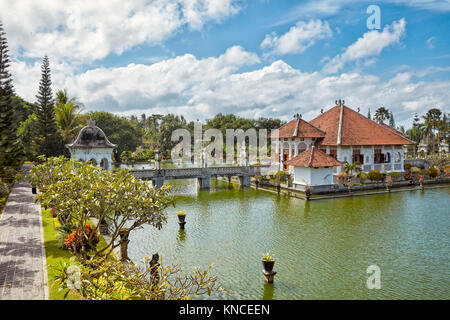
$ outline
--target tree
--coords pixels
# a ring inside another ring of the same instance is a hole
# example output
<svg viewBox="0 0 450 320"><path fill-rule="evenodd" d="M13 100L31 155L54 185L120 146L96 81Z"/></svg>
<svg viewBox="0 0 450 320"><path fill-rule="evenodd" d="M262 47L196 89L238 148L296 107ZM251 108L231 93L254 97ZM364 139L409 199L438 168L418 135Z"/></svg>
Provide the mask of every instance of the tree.
<svg viewBox="0 0 450 320"><path fill-rule="evenodd" d="M42 164L35 166L31 169L30 181L42 191L36 197L44 208L54 208L62 225L68 226L73 230L79 230L79 237L75 237L68 248L83 262L98 258L107 259L115 247L120 246L123 260L127 259L128 234L134 230L148 224L160 229L166 221L165 211L168 206L173 204L173 199L169 194L170 187L153 188L149 183L133 176L128 171L122 170L115 172L104 170L90 164L67 159L63 157L45 159ZM97 248L96 232L104 220L113 228L106 246ZM94 216L98 221L97 225L86 227L89 223L89 216Z"/></svg>
<svg viewBox="0 0 450 320"><path fill-rule="evenodd" d="M66 89L62 90L58 90L56 94L56 99L55 114L56 122L62 138L64 144L67 144L73 141L81 128L81 119L80 114L81 110L81 106L75 98L68 99L67 90Z"/></svg>
<svg viewBox="0 0 450 320"><path fill-rule="evenodd" d="M12 78L8 70L9 66L9 61L7 40L4 32L2 23L0 21L0 178L9 181L11 180L13 175L20 165L23 154L21 145L19 140L17 137L17 127L15 121L14 102L14 91L12 82Z"/></svg>
<svg viewBox="0 0 450 320"><path fill-rule="evenodd" d="M80 280L77 289L83 298L90 300L191 300L200 296L209 295L215 292L232 292L217 284L217 278L211 275L213 264L203 271L195 267L191 273L184 272L179 265L164 266L153 258L144 257L145 269L136 266L130 267L121 262L113 261L105 261L101 263L91 261L84 265L74 262L70 264L63 262L56 271L55 282L61 290L66 290L66 295L74 287L68 286L69 280L73 280L73 267L80 271Z"/></svg>
<svg viewBox="0 0 450 320"><path fill-rule="evenodd" d="M346 163L344 167L344 172L348 175L352 176L354 171L359 172L361 171L361 167L360 169L361 163L359 162L355 162L351 164L347 162Z"/></svg>
<svg viewBox="0 0 450 320"><path fill-rule="evenodd" d="M426 115L422 117L424 121L423 128L426 136L428 140L428 143L430 143L430 136L431 138L431 150L433 154L435 149L435 144L436 130L439 126L441 122L441 117L442 113L439 109L435 108L432 108L427 111Z"/></svg>
<svg viewBox="0 0 450 320"><path fill-rule="evenodd" d="M154 254L151 260L146 258L145 262L150 264L144 271L129 263L126 249L129 241L128 236L131 231L146 223L160 229L166 221L165 209L174 202L169 193L170 187L154 188L147 182L134 177L127 171L110 172L85 163L59 158L40 159L44 162L31 169L30 180L42 191L36 196L44 208L54 207L60 221L69 231L64 243L77 258L71 260L81 272L78 289L81 295L87 299L117 299L121 300L136 299L152 300L157 299L191 299L203 294L225 290L216 284L216 279L208 274L212 266L204 272L196 268L191 275L182 272L177 266L163 267L159 264L159 254ZM63 263L58 271L55 281L62 289L68 289L68 281L71 276L70 265ZM100 244L98 235L99 223L104 220L110 224L112 231L106 245ZM122 261L118 261L110 256L116 246L121 246ZM89 224L89 219L92 215L100 222L95 225Z"/></svg>
<svg viewBox="0 0 450 320"><path fill-rule="evenodd" d="M15 124L19 124L24 121L32 114L36 112L36 107L34 104L27 101L18 96L14 96L13 98L14 102L15 118Z"/></svg>
<svg viewBox="0 0 450 320"><path fill-rule="evenodd" d="M450 123L450 118L449 118L447 113L444 112L440 127L439 128L439 135L442 140L448 142L446 143L450 143L450 137L449 133Z"/></svg>
<svg viewBox="0 0 450 320"><path fill-rule="evenodd" d="M389 115L389 125L390 127L395 128L395 122L394 117L392 111L391 111Z"/></svg>
<svg viewBox="0 0 450 320"><path fill-rule="evenodd" d="M42 154L46 156L54 156L62 154L64 152L64 148L62 140L57 129L54 106L55 104L53 97L51 86L51 78L49 60L47 56L44 56L41 71L41 77L38 94L36 96L37 100L36 104L37 108L36 114L38 122L38 140L39 154Z"/></svg>
<svg viewBox="0 0 450 320"><path fill-rule="evenodd" d="M378 121L383 121L389 119L390 114L388 109L384 108L385 107L381 107L377 109L375 113L375 119Z"/></svg>
<svg viewBox="0 0 450 320"><path fill-rule="evenodd" d="M180 116L172 114L167 115L162 117L158 132L155 135L157 145L164 158L169 158L171 153L172 148L174 148L177 142L172 141L172 134L174 130L183 128L187 129L187 124L185 119L182 115Z"/></svg>
<svg viewBox="0 0 450 320"><path fill-rule="evenodd" d="M112 143L117 144L117 148L114 154L115 161L120 162L120 156L123 151L135 151L138 146L142 145L143 131L136 123L124 117L117 116L107 112L91 112L86 115L94 120L97 126L103 130L105 134Z"/></svg>
<svg viewBox="0 0 450 320"><path fill-rule="evenodd" d="M24 150L24 155L25 159L29 161L33 161L37 160L37 156L39 155L38 145L36 139L37 139L38 125L38 121L35 113L31 113L26 120L21 122L17 132L18 137L23 145L27 147Z"/></svg>

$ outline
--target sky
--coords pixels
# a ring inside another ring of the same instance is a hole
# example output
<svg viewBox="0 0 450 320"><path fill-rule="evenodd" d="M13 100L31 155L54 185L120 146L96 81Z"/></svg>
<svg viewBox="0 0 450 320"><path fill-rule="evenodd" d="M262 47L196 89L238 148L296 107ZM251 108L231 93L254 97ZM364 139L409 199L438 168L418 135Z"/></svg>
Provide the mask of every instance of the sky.
<svg viewBox="0 0 450 320"><path fill-rule="evenodd" d="M334 106L337 99L345 100L346 105L366 115L382 106L393 111L396 124L410 128L414 112L422 115L429 109L435 107L449 113L450 86L450 2L446 0L389 0L385 1L327 0L290 1L286 0L142 0L130 1L118 0L78 1L46 0L0 0L0 17L8 40L12 74L16 93L30 102L36 101L43 55L49 56L54 91L66 88L70 97L75 97L84 104L84 111L100 110L128 116L157 113L163 114L172 113L183 115L187 120L206 120L221 112L250 118L269 117L290 120L295 113L300 113L305 120L310 120ZM379 11L367 10L376 5Z"/></svg>

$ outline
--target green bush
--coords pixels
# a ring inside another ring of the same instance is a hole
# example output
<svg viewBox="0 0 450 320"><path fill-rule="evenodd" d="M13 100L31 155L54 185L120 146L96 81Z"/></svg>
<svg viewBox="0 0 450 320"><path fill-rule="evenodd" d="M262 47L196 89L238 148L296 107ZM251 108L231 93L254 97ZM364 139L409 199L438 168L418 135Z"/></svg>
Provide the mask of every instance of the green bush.
<svg viewBox="0 0 450 320"><path fill-rule="evenodd" d="M0 179L0 198L6 197L9 193L9 186L8 184L4 182Z"/></svg>
<svg viewBox="0 0 450 320"><path fill-rule="evenodd" d="M405 163L404 164L404 170L410 170L412 168L412 164L408 162L407 162Z"/></svg>
<svg viewBox="0 0 450 320"><path fill-rule="evenodd" d="M375 181L380 181L382 177L382 176L379 170L371 170L368 174L369 179Z"/></svg>
<svg viewBox="0 0 450 320"><path fill-rule="evenodd" d="M418 174L424 175L428 175L428 170L423 169L419 169L418 172Z"/></svg>
<svg viewBox="0 0 450 320"><path fill-rule="evenodd" d="M387 174L390 176L393 177L401 177L403 176L401 172L391 172Z"/></svg>
<svg viewBox="0 0 450 320"><path fill-rule="evenodd" d="M362 180L368 179L369 178L367 173L363 172L360 172L359 174L359 178Z"/></svg>
<svg viewBox="0 0 450 320"><path fill-rule="evenodd" d="M439 171L438 169L434 167L430 167L427 171L428 171L428 175L433 178L438 176L439 175Z"/></svg>

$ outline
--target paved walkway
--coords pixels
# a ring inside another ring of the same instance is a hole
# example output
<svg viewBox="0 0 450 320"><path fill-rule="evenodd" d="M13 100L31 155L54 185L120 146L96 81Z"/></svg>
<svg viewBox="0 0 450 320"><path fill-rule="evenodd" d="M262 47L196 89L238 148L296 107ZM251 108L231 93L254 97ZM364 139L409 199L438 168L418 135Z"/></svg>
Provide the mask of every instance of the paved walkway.
<svg viewBox="0 0 450 320"><path fill-rule="evenodd" d="M49 295L43 232L41 210L40 204L34 202L30 184L23 182L14 184L6 204L0 217L0 300L43 300L48 299Z"/></svg>

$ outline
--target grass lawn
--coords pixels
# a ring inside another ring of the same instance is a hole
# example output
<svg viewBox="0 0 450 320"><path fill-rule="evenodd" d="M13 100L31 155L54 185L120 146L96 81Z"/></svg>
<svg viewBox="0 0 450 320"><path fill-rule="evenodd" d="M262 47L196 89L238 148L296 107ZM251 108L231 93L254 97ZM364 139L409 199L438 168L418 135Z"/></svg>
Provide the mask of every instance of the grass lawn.
<svg viewBox="0 0 450 320"><path fill-rule="evenodd" d="M6 203L7 197L3 197L1 198L0 199L0 215L1 215L3 208Z"/></svg>
<svg viewBox="0 0 450 320"><path fill-rule="evenodd" d="M44 242L46 254L46 259L48 276L49 284L49 300L64 300L65 291L58 291L58 287L53 285L53 280L55 273L55 268L58 267L61 261L64 261L68 263L72 255L68 250L63 250L58 247L58 241L56 237L56 231L53 226L53 220L50 209L42 209L42 218L44 233ZM81 300L82 298L79 294L70 292L66 298L68 300Z"/></svg>
<svg viewBox="0 0 450 320"><path fill-rule="evenodd" d="M61 261L69 263L70 258L74 256L67 250L60 249L58 246L58 241L56 237L57 232L54 228L52 215L50 209L42 209L42 217L44 233L44 242L46 254L47 269L49 284L49 296L50 300L64 300L64 295L67 290L58 291L58 287L53 285L53 281L55 273L55 268L59 267ZM66 300L79 300L83 299L77 292L70 292L66 298ZM107 244L103 237L100 234L100 241L97 248L105 247ZM110 259L116 259L113 253L111 254ZM56 218L54 223L58 223ZM91 221L87 221L92 225Z"/></svg>

